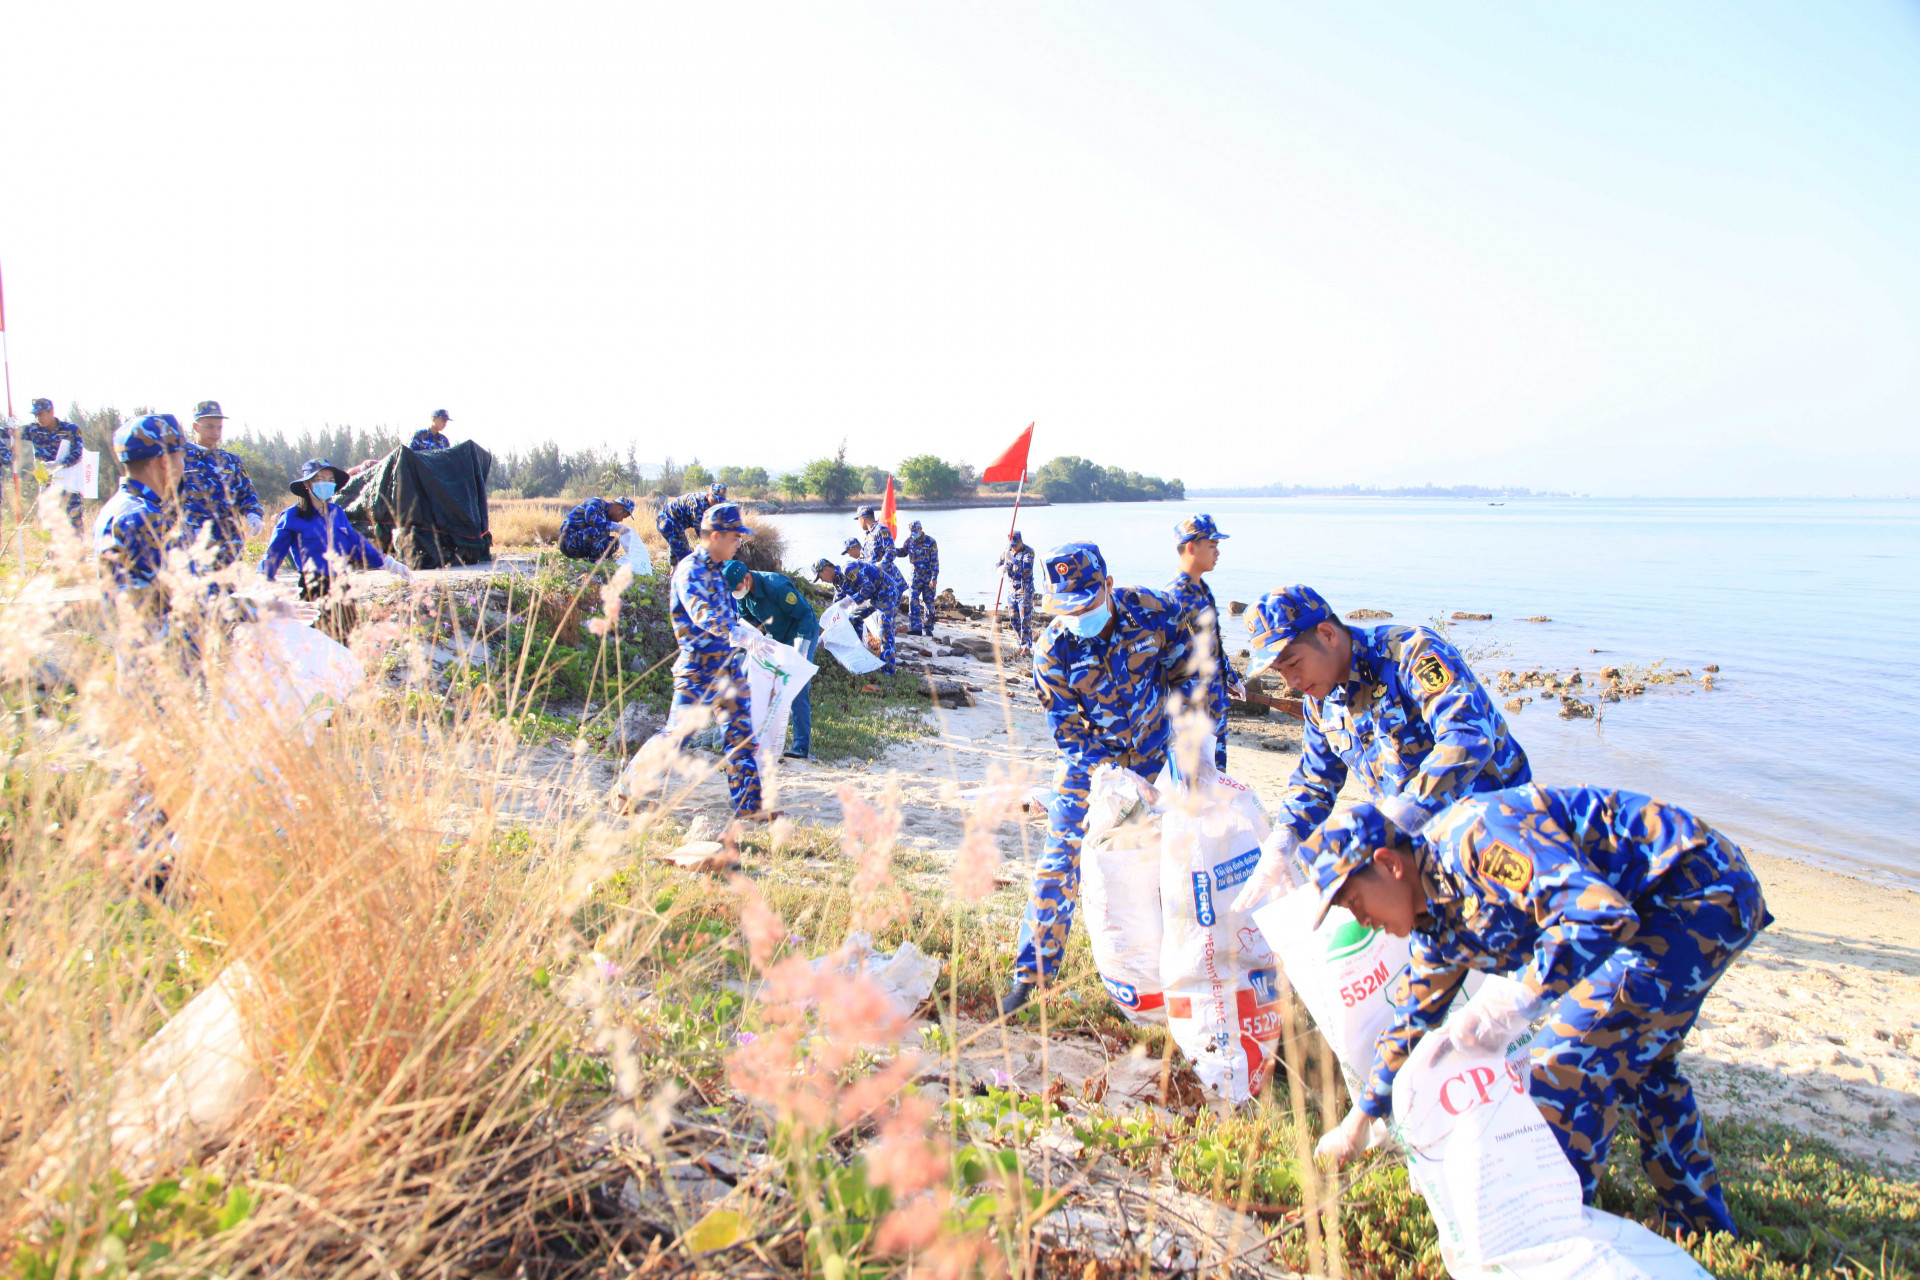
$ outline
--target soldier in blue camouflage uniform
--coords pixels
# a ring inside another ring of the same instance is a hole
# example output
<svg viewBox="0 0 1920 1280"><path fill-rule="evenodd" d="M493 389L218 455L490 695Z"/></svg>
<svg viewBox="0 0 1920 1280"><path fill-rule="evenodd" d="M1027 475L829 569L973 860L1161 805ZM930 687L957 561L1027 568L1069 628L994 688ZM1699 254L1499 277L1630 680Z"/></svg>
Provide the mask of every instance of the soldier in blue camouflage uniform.
<svg viewBox="0 0 1920 1280"><path fill-rule="evenodd" d="M420 429L409 439L408 448L416 452L429 453L450 448L451 444L445 433L450 418L445 409L439 409L434 412L429 427Z"/></svg>
<svg viewBox="0 0 1920 1280"><path fill-rule="evenodd" d="M597 562L620 548L620 531L613 527L631 517L635 509L635 500L630 497L608 499L595 497L588 499L569 511L564 517L559 536L559 546L562 553L570 558Z"/></svg>
<svg viewBox="0 0 1920 1280"><path fill-rule="evenodd" d="M1214 726L1216 768L1226 771L1227 763L1228 714L1232 701L1245 698L1245 691L1231 667L1220 631L1221 620L1213 594L1202 576L1216 568L1220 542L1230 536L1219 531L1209 513L1188 517L1176 525L1176 546L1182 569L1169 582L1165 592L1174 598L1188 616L1195 631L1193 666L1180 688L1184 705L1201 708ZM1203 647L1199 633L1203 628L1208 633Z"/></svg>
<svg viewBox="0 0 1920 1280"><path fill-rule="evenodd" d="M1532 1053L1531 1094L1556 1134L1591 1204L1622 1109L1632 1113L1645 1173L1659 1198L1665 1230L1734 1232L1689 1083L1677 1068L1680 1050L1711 987L1771 919L1757 878L1738 846L1690 814L1653 798L1607 788L1528 786L1462 799L1414 837L1403 837L1374 806L1363 804L1329 821L1305 843L1323 902L1347 907L1362 925L1413 938L1411 967L1395 999L1395 1021L1380 1041L1371 1078L1353 1113L1322 1144L1328 1154L1345 1159L1360 1147L1368 1118L1390 1116L1393 1079L1423 1035L1441 1025L1470 971L1514 972L1524 995L1508 1001L1475 1001L1448 1029L1461 1047L1499 1052L1551 1002L1557 1002Z"/></svg>
<svg viewBox="0 0 1920 1280"><path fill-rule="evenodd" d="M14 430L10 416L0 420L0 479L4 479L4 473L12 470L14 455Z"/></svg>
<svg viewBox="0 0 1920 1280"><path fill-rule="evenodd" d="M22 448L30 450L34 465L30 468L43 489L51 483L45 476L50 469L67 466L79 460L84 447L79 429L75 424L59 419L49 398L37 398L32 403L33 421L20 427L18 432ZM65 499L66 511L74 529L80 530L84 502L78 494L68 493ZM26 463L30 460L24 453L20 461Z"/></svg>
<svg viewBox="0 0 1920 1280"><path fill-rule="evenodd" d="M225 418L218 401L203 401L197 406L192 439L187 443L185 470L179 493L183 518L181 538L189 547L197 544L207 530L208 552L196 567L203 569L221 569L240 559L247 535L257 536L264 527L264 509L239 457L220 448Z"/></svg>
<svg viewBox="0 0 1920 1280"><path fill-rule="evenodd" d="M749 531L736 504L720 503L703 511L700 544L674 567L671 579L671 620L680 651L673 667L674 687L669 721L661 733L681 745L694 728L690 721L696 708L708 707L723 730L723 755L735 817L753 819L774 816L762 813L761 782L752 734L746 649L773 643L741 619L723 569Z"/></svg>
<svg viewBox="0 0 1920 1280"><path fill-rule="evenodd" d="M1011 625L1019 640L1020 649L1025 650L1032 647L1032 616L1034 604L1034 572L1035 558L1033 549L1025 544L1019 531L1010 532L1008 549L996 564L1006 575L1010 589Z"/></svg>
<svg viewBox="0 0 1920 1280"><path fill-rule="evenodd" d="M712 505L727 501L727 485L716 481L703 490L694 490L679 495L662 504L656 516L656 528L667 544L670 564L675 566L691 552L687 534L699 530L705 512Z"/></svg>
<svg viewBox="0 0 1920 1280"><path fill-rule="evenodd" d="M1092 771L1103 762L1126 768L1152 779L1166 764L1171 734L1166 702L1191 657L1191 634L1186 616L1172 597L1140 588L1114 587L1098 547L1078 541L1052 549L1044 560L1050 589L1044 606L1058 617L1042 631L1034 652L1034 682L1059 752L1045 848L1034 876L1018 939L1012 989L1000 1004L1003 1015L1019 1010L1056 971L1072 924Z"/></svg>
<svg viewBox="0 0 1920 1280"><path fill-rule="evenodd" d="M895 674L896 626L899 596L895 583L871 563L851 558L838 567L824 557L814 564L814 577L834 587L835 599L851 599L859 606L850 617L857 634L864 635L863 628L867 618L877 612L881 622L881 650L882 670L887 674Z"/></svg>
<svg viewBox="0 0 1920 1280"><path fill-rule="evenodd" d="M892 531L885 523L879 521L873 507L862 507L855 515L862 531L862 558L882 571L895 585L900 603L905 604L909 594L907 581L895 563L897 550Z"/></svg>
<svg viewBox="0 0 1920 1280"><path fill-rule="evenodd" d="M1302 698L1306 720L1301 759L1282 798L1278 818L1259 863L1232 907L1249 910L1292 874L1291 859L1299 841L1326 820L1350 771L1357 775L1366 798L1411 835L1454 800L1531 781L1529 761L1488 694L1458 652L1432 629L1391 625L1374 628L1349 628L1339 623L1326 601L1314 590L1298 585L1265 595L1247 619L1253 642L1249 678L1272 665Z"/></svg>
<svg viewBox="0 0 1920 1280"><path fill-rule="evenodd" d="M856 537L847 539L843 544L843 555L853 559L864 559L865 547L861 539Z"/></svg>
<svg viewBox="0 0 1920 1280"><path fill-rule="evenodd" d="M173 414L149 414L124 423L114 434L114 450L127 471L117 491L105 501L93 524L94 552L115 593L129 593L140 608L156 617L168 611L164 596L154 588L168 550L180 545L174 499L184 468L185 436Z"/></svg>
<svg viewBox="0 0 1920 1280"><path fill-rule="evenodd" d="M908 536L894 551L895 558L907 558L913 571L909 594L909 634L932 636L934 632L935 610L934 606L939 568L938 543L924 532L921 521L910 523Z"/></svg>

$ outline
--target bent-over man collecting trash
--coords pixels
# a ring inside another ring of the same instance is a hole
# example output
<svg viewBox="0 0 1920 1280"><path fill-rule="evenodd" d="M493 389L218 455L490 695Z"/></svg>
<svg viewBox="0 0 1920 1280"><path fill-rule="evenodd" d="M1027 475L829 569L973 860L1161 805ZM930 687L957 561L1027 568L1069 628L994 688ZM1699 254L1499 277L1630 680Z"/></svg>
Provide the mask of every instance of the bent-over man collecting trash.
<svg viewBox="0 0 1920 1280"><path fill-rule="evenodd" d="M568 558L595 562L623 548L633 531L616 527L633 515L636 505L632 497L602 498L593 496L567 512L563 519L558 539L559 550Z"/></svg>
<svg viewBox="0 0 1920 1280"><path fill-rule="evenodd" d="M1632 1114L1645 1172L1659 1200L1665 1230L1734 1232L1689 1083L1677 1068L1679 1053L1707 994L1733 961L1771 921L1758 879L1738 846L1687 812L1646 796L1601 788L1528 786L1464 799L1413 836L1406 836L1374 806L1363 803L1329 820L1303 843L1323 906L1343 906L1362 925L1413 939L1411 965L1365 1090L1345 1119L1318 1144L1321 1156L1348 1160L1365 1145L1370 1119L1389 1117L1395 1076L1423 1036L1441 1025L1470 970L1516 973L1515 998L1470 1004L1447 1030L1460 1048L1500 1051L1555 1000L1543 1036L1532 1048L1530 1091L1592 1201L1623 1108Z"/></svg>
<svg viewBox="0 0 1920 1280"><path fill-rule="evenodd" d="M736 504L722 502L703 511L699 546L676 565L671 578L671 618L679 652L673 667L673 696L668 724L659 732L679 748L696 727L692 722L698 708L708 708L723 730L722 749L732 807L737 819L758 820L776 816L762 811L761 779L753 739L746 650L773 642L742 620L722 570L750 532Z"/></svg>
<svg viewBox="0 0 1920 1280"><path fill-rule="evenodd" d="M1111 763L1152 780L1166 765L1171 733L1167 712L1168 692L1184 672L1192 646L1185 613L1168 595L1139 588L1114 586L1097 545L1078 541L1052 549L1043 561L1050 588L1044 606L1056 616L1035 642L1034 682L1060 752L1044 850L1034 876L1018 939L1012 987L999 1006L1003 1016L1018 1011L1057 970L1072 923L1093 769Z"/></svg>
<svg viewBox="0 0 1920 1280"><path fill-rule="evenodd" d="M1290 863L1300 841L1327 818L1350 771L1356 773L1368 799L1401 830L1412 835L1456 798L1530 782L1529 761L1482 685L1453 646L1428 627L1349 628L1338 621L1328 603L1313 589L1298 585L1264 595L1247 622L1253 641L1248 678L1272 665L1302 698L1306 721L1300 760L1282 798L1275 824L1252 876L1231 907L1250 911L1295 873Z"/></svg>
<svg viewBox="0 0 1920 1280"><path fill-rule="evenodd" d="M857 634L864 636L864 625L868 618L877 612L879 616L882 671L890 675L896 672L896 627L899 597L894 581L874 565L852 557L839 567L823 557L813 567L815 579L833 587L836 600L849 599L857 605L849 619Z"/></svg>
<svg viewBox="0 0 1920 1280"><path fill-rule="evenodd" d="M727 501L727 485L715 480L703 490L692 490L665 501L656 513L656 528L667 544L669 563L676 566L692 551L687 534L705 530L703 520L708 508Z"/></svg>

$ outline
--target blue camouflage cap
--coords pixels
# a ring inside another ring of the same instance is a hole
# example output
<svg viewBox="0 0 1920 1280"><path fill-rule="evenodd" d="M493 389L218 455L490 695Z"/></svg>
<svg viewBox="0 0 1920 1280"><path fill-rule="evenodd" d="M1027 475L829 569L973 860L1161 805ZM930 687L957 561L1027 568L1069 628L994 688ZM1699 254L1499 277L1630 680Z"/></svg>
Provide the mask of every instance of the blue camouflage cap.
<svg viewBox="0 0 1920 1280"><path fill-rule="evenodd" d="M177 418L171 414L147 414L125 423L116 430L113 440L116 457L123 463L141 461L185 450L185 439Z"/></svg>
<svg viewBox="0 0 1920 1280"><path fill-rule="evenodd" d="M843 553L857 557L861 554L862 548L861 542L856 538L849 538L843 544Z"/></svg>
<svg viewBox="0 0 1920 1280"><path fill-rule="evenodd" d="M214 400L206 400L198 403L195 414L195 419L212 418L224 419L225 416L218 401Z"/></svg>
<svg viewBox="0 0 1920 1280"><path fill-rule="evenodd" d="M628 495L613 499L616 503L627 508L629 512L637 510L637 503L635 497Z"/></svg>
<svg viewBox="0 0 1920 1280"><path fill-rule="evenodd" d="M740 507L730 502L722 502L708 508L702 517L700 527L703 532L729 532L750 533L751 529L744 521Z"/></svg>
<svg viewBox="0 0 1920 1280"><path fill-rule="evenodd" d="M451 421L450 416L446 410L442 409L436 409L432 415L432 420Z"/></svg>
<svg viewBox="0 0 1920 1280"><path fill-rule="evenodd" d="M911 532L918 533L923 531L922 524L920 521L916 520L911 522L909 527Z"/></svg>
<svg viewBox="0 0 1920 1280"><path fill-rule="evenodd" d="M877 519L876 510L871 506L862 506L855 512L855 519L869 518L873 518Z"/></svg>
<svg viewBox="0 0 1920 1280"><path fill-rule="evenodd" d="M1085 608L1095 600L1106 583L1107 571L1103 556L1096 545L1089 542L1072 542L1054 548L1045 558L1049 590L1042 607L1053 613L1075 612Z"/></svg>
<svg viewBox="0 0 1920 1280"><path fill-rule="evenodd" d="M1202 513L1188 517L1176 524L1176 546L1180 547L1191 541L1204 538L1209 539L1222 540L1230 536L1219 531L1211 514Z"/></svg>
<svg viewBox="0 0 1920 1280"><path fill-rule="evenodd" d="M1299 856L1311 863L1312 875L1322 903L1312 926L1317 929L1333 905L1333 900L1354 872L1371 861L1375 850L1404 841L1389 839L1390 833L1397 833L1382 813L1370 803L1361 802L1344 811L1337 812L1299 844Z"/></svg>
<svg viewBox="0 0 1920 1280"><path fill-rule="evenodd" d="M737 559L730 559L722 565L722 576L729 591L736 589L746 577L749 571L744 563Z"/></svg>
<svg viewBox="0 0 1920 1280"><path fill-rule="evenodd" d="M817 579L829 570L833 570L837 573L838 569L830 559L824 557L817 560L812 567L813 576Z"/></svg>
<svg viewBox="0 0 1920 1280"><path fill-rule="evenodd" d="M1009 542L1016 545L1022 541L1022 535L1020 531L1016 529L1009 532Z"/></svg>
<svg viewBox="0 0 1920 1280"><path fill-rule="evenodd" d="M717 480L709 483L709 496L716 501L725 499L728 493L727 485L723 482Z"/></svg>
<svg viewBox="0 0 1920 1280"><path fill-rule="evenodd" d="M42 412L52 412L54 408L53 403L49 398L42 397L32 400L30 412L36 414Z"/></svg>
<svg viewBox="0 0 1920 1280"><path fill-rule="evenodd" d="M1273 664L1290 641L1334 616L1330 606L1316 591L1303 585L1297 585L1265 594L1248 616L1247 626L1252 639L1252 649L1246 674L1250 676L1257 674Z"/></svg>

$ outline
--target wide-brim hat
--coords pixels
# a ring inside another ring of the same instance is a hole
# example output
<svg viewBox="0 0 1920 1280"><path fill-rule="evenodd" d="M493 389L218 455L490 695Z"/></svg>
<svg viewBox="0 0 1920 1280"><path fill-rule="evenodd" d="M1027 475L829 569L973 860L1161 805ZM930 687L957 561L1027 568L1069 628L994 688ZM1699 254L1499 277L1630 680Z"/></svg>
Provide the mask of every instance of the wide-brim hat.
<svg viewBox="0 0 1920 1280"><path fill-rule="evenodd" d="M194 417L196 421L211 418L224 420L226 416L219 402L214 400L209 400L198 403Z"/></svg>
<svg viewBox="0 0 1920 1280"><path fill-rule="evenodd" d="M337 486L344 486L351 478L347 471L325 459L311 459L305 463L299 476L288 483L289 491L298 495L303 492L301 487L324 473L331 473Z"/></svg>

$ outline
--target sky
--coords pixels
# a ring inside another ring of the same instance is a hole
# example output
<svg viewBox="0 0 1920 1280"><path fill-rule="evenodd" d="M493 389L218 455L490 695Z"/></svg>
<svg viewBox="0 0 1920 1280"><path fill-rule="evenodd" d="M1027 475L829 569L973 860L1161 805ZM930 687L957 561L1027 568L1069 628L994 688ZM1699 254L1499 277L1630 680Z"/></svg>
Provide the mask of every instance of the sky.
<svg viewBox="0 0 1920 1280"><path fill-rule="evenodd" d="M420 425L444 406L459 437L507 451L541 439L783 470L846 443L853 460L884 467L921 452L983 465L1033 421L1036 459L1072 453L1189 484L1505 484L1607 495L1920 494L1920 8L1910 3L1575 4L545 3L114 4L68 1L8 9L6 94L0 102L0 252L14 399L188 411L214 396L241 430Z"/></svg>

